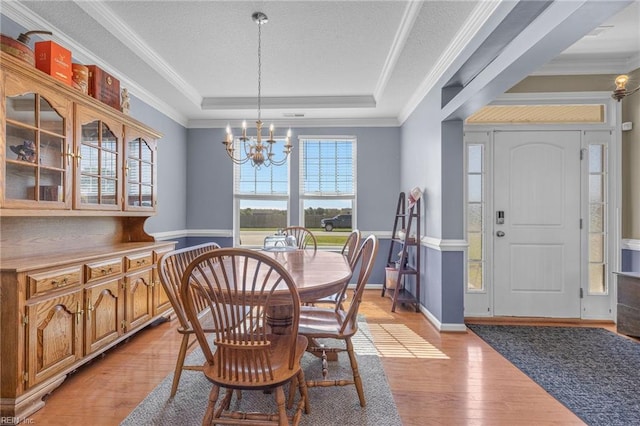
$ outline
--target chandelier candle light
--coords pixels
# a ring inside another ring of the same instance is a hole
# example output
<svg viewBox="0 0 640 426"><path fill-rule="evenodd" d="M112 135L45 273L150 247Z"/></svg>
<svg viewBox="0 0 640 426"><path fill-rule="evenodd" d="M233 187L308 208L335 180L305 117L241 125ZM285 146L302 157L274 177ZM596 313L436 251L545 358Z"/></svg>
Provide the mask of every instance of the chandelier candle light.
<svg viewBox="0 0 640 426"><path fill-rule="evenodd" d="M225 145L227 154L235 164L243 164L250 161L253 166L259 168L263 165L267 167L271 165L277 166L285 164L292 148L290 140L291 134L290 128L287 133L284 149L284 157L280 160L274 160L273 145L276 141L273 136L274 130L274 126L272 123L269 128L269 135L265 145L262 140L261 101L261 27L268 22L268 17L263 12L256 12L251 15L253 20L258 26L258 89L257 106L258 118L256 122L257 135L255 138L251 137L247 137L247 126L244 120L242 124L242 135L236 139L242 143L242 149L238 149L239 155L235 155L234 138L230 126L226 126L226 138L222 143Z"/></svg>

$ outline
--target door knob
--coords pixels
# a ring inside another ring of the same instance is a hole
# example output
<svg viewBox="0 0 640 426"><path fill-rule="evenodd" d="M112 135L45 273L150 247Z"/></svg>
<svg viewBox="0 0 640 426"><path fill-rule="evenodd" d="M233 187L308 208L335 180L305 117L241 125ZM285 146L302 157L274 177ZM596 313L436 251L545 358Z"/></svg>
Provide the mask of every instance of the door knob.
<svg viewBox="0 0 640 426"><path fill-rule="evenodd" d="M503 237L505 236L505 232L501 231L497 231L496 234L497 237Z"/></svg>

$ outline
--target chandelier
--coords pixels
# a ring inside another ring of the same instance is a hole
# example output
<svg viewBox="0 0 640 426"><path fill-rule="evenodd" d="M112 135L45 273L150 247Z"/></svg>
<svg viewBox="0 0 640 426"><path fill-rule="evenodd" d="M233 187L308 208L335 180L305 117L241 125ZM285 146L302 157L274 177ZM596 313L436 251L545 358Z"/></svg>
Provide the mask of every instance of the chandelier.
<svg viewBox="0 0 640 426"><path fill-rule="evenodd" d="M238 137L236 142L232 133L229 125L227 125L226 132L226 139L222 142L225 146L228 155L235 164L243 164L250 161L253 166L259 168L263 165L267 167L271 165L279 166L285 164L292 148L290 140L291 134L290 128L287 133L286 140L284 147L284 157L279 160L274 159L273 146L276 142L273 135L274 131L274 125L270 124L268 138L263 142L262 130L263 124L261 120L261 31L262 25L268 23L268 17L263 12L256 12L251 15L253 20L258 26L258 89L257 106L256 137L247 137L247 126L244 120L242 124L242 136ZM236 144L241 146L236 148Z"/></svg>
<svg viewBox="0 0 640 426"><path fill-rule="evenodd" d="M619 75L615 80L616 89L612 92L612 98L620 102L623 98L632 94L640 90L640 86L636 88L631 90L626 90L626 86L629 81L628 75Z"/></svg>

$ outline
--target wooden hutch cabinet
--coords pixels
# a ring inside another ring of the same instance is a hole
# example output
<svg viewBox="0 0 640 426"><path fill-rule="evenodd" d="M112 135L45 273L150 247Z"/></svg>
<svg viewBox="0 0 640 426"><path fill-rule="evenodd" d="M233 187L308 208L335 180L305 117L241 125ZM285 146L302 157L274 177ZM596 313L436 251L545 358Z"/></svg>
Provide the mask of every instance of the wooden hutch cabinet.
<svg viewBox="0 0 640 426"><path fill-rule="evenodd" d="M156 265L161 255L175 247L174 242L158 242L144 231L145 220L155 214L157 193L156 142L161 135L134 119L71 88L13 57L0 52L2 143L0 149L0 320L1 361L0 408L2 417L25 417L43 406L42 398L62 383L69 373L170 311L171 307L159 281Z"/></svg>

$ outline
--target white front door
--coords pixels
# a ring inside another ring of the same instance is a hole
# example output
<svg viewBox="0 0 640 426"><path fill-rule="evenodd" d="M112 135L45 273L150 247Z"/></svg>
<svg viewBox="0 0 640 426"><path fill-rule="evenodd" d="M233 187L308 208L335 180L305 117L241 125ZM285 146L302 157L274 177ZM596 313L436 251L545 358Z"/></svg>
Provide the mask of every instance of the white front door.
<svg viewBox="0 0 640 426"><path fill-rule="evenodd" d="M494 259L494 316L524 316L570 318L580 318L580 156L581 140L579 131L497 131L494 137L494 231L493 235Z"/></svg>

